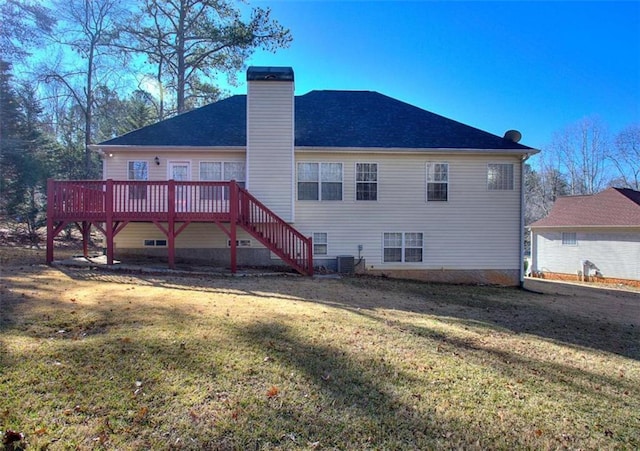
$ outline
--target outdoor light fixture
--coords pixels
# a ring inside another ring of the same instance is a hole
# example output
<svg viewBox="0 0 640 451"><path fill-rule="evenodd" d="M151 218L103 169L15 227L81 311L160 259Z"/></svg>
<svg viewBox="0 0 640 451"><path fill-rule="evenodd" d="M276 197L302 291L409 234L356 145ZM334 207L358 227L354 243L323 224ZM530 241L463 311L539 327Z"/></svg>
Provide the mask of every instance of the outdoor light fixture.
<svg viewBox="0 0 640 451"><path fill-rule="evenodd" d="M160 165L160 160L158 156L157 155L154 159L154 160L156 164L156 165Z"/></svg>

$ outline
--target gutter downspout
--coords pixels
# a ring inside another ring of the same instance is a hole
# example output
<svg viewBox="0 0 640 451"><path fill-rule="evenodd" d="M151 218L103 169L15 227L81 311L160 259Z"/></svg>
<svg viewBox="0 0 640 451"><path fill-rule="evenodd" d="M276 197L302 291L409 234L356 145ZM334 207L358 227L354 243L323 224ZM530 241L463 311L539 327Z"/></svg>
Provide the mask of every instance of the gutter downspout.
<svg viewBox="0 0 640 451"><path fill-rule="evenodd" d="M520 288L524 288L524 277L525 273L524 268L524 249L525 207L525 197L524 193L525 185L525 163L530 158L531 154L526 154L522 157L521 164L521 172L520 195L520 229L519 233L520 239L520 255L519 282Z"/></svg>
<svg viewBox="0 0 640 451"><path fill-rule="evenodd" d="M531 155L526 153L522 158L522 162L520 165L520 234L519 232L520 238L520 288L524 288L524 220L524 166L527 161Z"/></svg>

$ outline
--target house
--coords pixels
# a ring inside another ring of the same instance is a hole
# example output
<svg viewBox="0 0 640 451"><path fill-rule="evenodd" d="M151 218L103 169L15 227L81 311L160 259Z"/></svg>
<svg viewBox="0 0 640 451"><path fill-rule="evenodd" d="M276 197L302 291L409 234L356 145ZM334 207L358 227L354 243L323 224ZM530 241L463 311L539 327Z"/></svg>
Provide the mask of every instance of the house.
<svg viewBox="0 0 640 451"><path fill-rule="evenodd" d="M308 275L314 268L345 271L355 269L374 274L438 281L516 285L522 280L523 206L522 171L525 159L538 151L518 143L521 134L512 130L502 138L371 91L315 91L295 96L293 69L284 67L250 67L247 72L248 95L237 95L92 146L103 157L104 180L89 193L87 184L52 182L50 236L72 219L83 228L97 226L107 235L108 258L142 254L168 258L170 266L177 259L201 260L210 264L269 265L286 263ZM81 219L73 205L85 205ZM92 207L86 207L88 200L97 196ZM106 224L104 210L112 209Z"/></svg>
<svg viewBox="0 0 640 451"><path fill-rule="evenodd" d="M589 195L558 197L548 216L530 225L532 249L532 273L542 277L568 279L584 278L589 279L594 278L604 281L636 281L640 286L640 192L631 189L609 188L597 194Z"/></svg>

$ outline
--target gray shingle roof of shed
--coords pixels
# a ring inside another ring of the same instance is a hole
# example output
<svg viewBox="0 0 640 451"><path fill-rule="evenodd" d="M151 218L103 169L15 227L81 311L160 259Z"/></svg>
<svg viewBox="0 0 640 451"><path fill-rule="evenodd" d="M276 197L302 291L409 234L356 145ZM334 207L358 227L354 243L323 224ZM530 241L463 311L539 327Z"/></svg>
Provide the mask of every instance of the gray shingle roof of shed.
<svg viewBox="0 0 640 451"><path fill-rule="evenodd" d="M304 95L295 97L295 147L371 148L433 148L527 150L531 148L433 113L378 93L369 91L312 91ZM246 95L236 95L101 143L102 145L153 146L246 146Z"/></svg>

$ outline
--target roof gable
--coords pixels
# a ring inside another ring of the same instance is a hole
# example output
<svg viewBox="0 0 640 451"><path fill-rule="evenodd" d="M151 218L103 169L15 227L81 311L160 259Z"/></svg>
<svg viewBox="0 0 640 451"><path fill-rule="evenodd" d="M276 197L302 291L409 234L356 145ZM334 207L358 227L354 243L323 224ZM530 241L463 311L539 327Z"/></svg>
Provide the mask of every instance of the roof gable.
<svg viewBox="0 0 640 451"><path fill-rule="evenodd" d="M640 192L629 189L619 188L610 188L595 195L573 196L558 197L548 216L531 224L531 228L544 227L580 227L584 226L591 227L597 226L608 227L616 227L625 226L640 227Z"/></svg>
<svg viewBox="0 0 640 451"><path fill-rule="evenodd" d="M295 147L430 149L528 150L534 150L528 147L375 92L367 91L312 91L304 95L295 97ZM223 146L246 146L246 95L237 95L159 122L104 142L99 145L148 146L200 146L204 147Z"/></svg>

